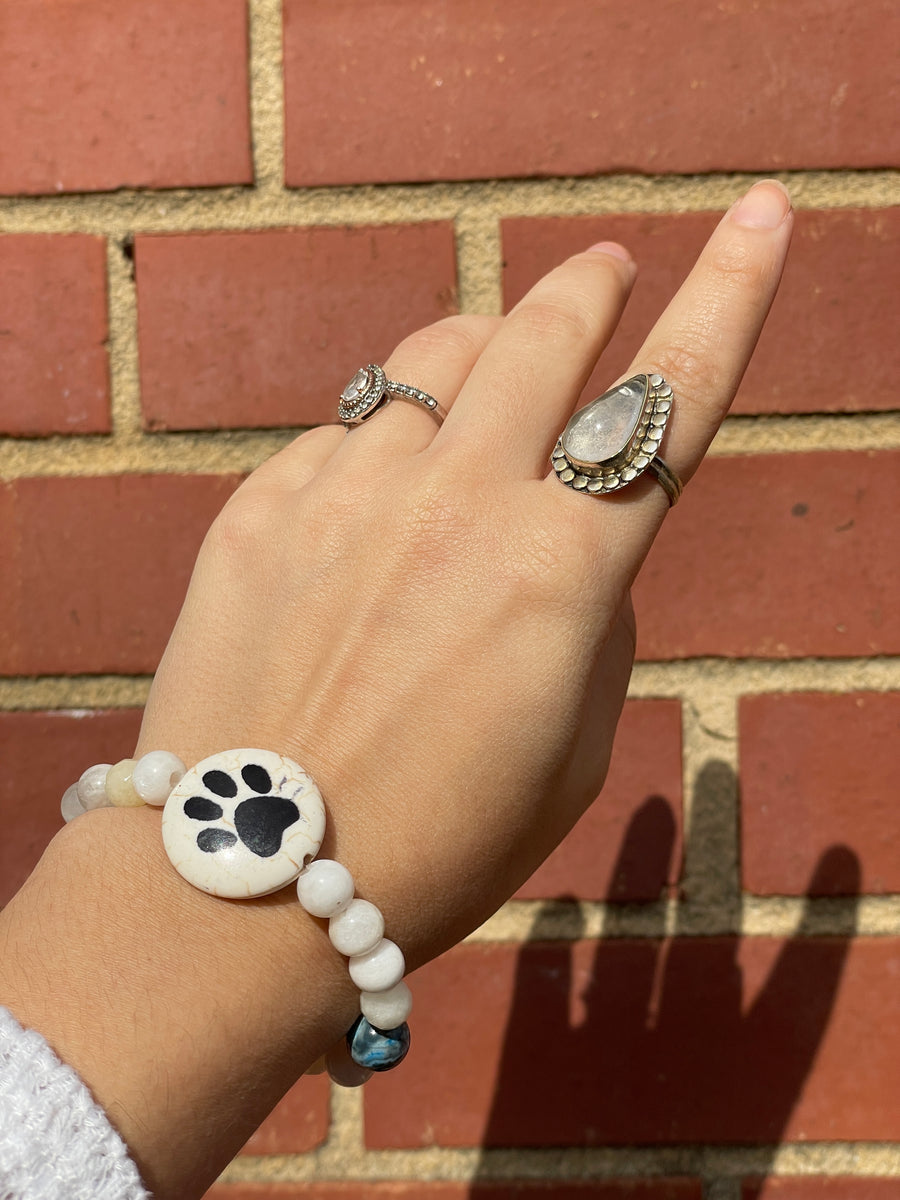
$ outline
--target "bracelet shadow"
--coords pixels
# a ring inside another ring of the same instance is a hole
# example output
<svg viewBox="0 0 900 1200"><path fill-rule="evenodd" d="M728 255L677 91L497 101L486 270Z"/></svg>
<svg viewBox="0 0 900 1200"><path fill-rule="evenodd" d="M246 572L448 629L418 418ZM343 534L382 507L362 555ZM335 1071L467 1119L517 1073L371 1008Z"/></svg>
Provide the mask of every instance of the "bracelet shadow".
<svg viewBox="0 0 900 1200"><path fill-rule="evenodd" d="M828 1024L856 924L860 881L860 862L850 847L834 845L821 856L808 883L804 911L795 935L786 941L735 936L690 936L688 905L679 905L674 931L667 936L665 904L653 902L639 909L641 936L581 940L584 926L574 902L570 914L571 940L558 941L560 899L540 906L518 959L513 999L483 1148L656 1146L698 1144L754 1146L754 1176L767 1175L808 1077ZM637 811L625 834L606 892L609 900L626 890L629 871L654 869L663 898L676 839L676 820L666 799L651 796ZM734 772L724 763L710 762L697 783L690 838L722 838L722 788L735 789ZM837 911L840 936L814 936L810 898L824 894L849 898ZM491 1155L484 1155L471 1185L472 1195L520 1190L496 1185ZM723 867L732 885L729 918L737 918L740 903L738 862ZM562 1195L567 1189L563 1179L542 1193Z"/></svg>

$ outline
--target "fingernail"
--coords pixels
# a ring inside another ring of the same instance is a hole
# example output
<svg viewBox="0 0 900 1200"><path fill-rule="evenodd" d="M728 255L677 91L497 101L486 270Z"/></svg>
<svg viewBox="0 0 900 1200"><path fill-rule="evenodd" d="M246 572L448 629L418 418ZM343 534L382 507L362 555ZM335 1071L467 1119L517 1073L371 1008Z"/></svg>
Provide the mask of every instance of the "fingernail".
<svg viewBox="0 0 900 1200"><path fill-rule="evenodd" d="M633 265L633 260L628 250L619 244L607 241L597 243L588 248L592 252L600 252L614 257L623 262Z"/></svg>
<svg viewBox="0 0 900 1200"><path fill-rule="evenodd" d="M731 218L735 223L748 228L775 229L781 224L791 209L791 203L788 191L780 181L771 179L758 182L740 199L731 211Z"/></svg>

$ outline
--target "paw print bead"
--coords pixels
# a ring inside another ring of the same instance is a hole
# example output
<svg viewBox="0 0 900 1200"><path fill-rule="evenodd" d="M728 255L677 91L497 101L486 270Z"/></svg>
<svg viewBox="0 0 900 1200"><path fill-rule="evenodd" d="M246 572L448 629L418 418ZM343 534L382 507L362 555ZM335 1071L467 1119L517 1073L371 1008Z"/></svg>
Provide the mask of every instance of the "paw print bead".
<svg viewBox="0 0 900 1200"><path fill-rule="evenodd" d="M269 750L240 749L209 756L186 773L171 792L163 810L162 830L165 849L176 870L195 887L221 897L247 898L269 894L294 881L309 859L317 853L324 833L325 815L323 800L313 780L297 763Z"/></svg>

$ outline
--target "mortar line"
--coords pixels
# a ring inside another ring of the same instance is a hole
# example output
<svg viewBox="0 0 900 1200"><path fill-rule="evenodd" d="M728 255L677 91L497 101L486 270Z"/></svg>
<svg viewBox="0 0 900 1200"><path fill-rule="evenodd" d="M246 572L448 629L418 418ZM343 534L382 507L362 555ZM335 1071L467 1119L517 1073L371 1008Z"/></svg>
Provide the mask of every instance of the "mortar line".
<svg viewBox="0 0 900 1200"><path fill-rule="evenodd" d="M388 1150L371 1149L357 1157L335 1161L319 1150L303 1155L242 1156L232 1162L220 1178L225 1182L391 1181L446 1182L529 1180L575 1181L642 1177L687 1176L701 1179L846 1175L855 1178L900 1178L900 1143L807 1142L749 1146L711 1145L534 1148L431 1147L422 1149Z"/></svg>
<svg viewBox="0 0 900 1200"><path fill-rule="evenodd" d="M282 0L249 0L249 59L251 132L256 204L279 203L283 190L284 136L283 25Z"/></svg>
<svg viewBox="0 0 900 1200"><path fill-rule="evenodd" d="M900 690L900 656L883 656L870 659L789 659L779 660L706 658L636 663L629 689L629 699L685 699L704 689L718 695L748 696L772 694L814 692L838 696L857 691L877 693ZM129 706L148 689L153 675L85 675L0 676L0 710L38 710L50 707L89 708L96 705ZM713 725L711 729L717 738L728 738L728 732Z"/></svg>
<svg viewBox="0 0 900 1200"><path fill-rule="evenodd" d="M285 446L304 426L256 430L199 431L192 433L143 432L138 428L114 438L82 435L60 435L38 439L0 437L0 480L27 477L82 477L122 473L158 474L171 473L211 474L249 471ZM874 415L816 415L767 417L757 426L742 416L740 429L733 432L728 420L711 447L711 457L759 454L792 454L799 439L809 451L860 453L900 450L900 412ZM136 339L122 347L123 364L114 361L115 387L133 413L139 412L137 353ZM477 269L466 261L462 283L466 308L487 311L496 305L499 285L479 280ZM116 300L112 320L123 331L132 320L136 330L136 301Z"/></svg>
<svg viewBox="0 0 900 1200"><path fill-rule="evenodd" d="M237 185L194 189L128 190L106 193L66 193L50 197L0 197L0 232L80 232L122 235L128 232L164 232L300 225L339 226L347 224L400 223L439 219L452 220L465 209L505 218L532 216L554 217L627 213L661 214L723 210L744 190L767 173L729 173L702 175L615 175L404 184L368 184L288 190L274 184L275 113L283 112L283 90L260 61L260 47L280 46L280 29L275 33L272 14L277 0L256 0L253 9L252 103L255 167L263 172L260 188ZM888 208L900 202L900 171L850 171L785 171L776 174L790 188L797 210Z"/></svg>

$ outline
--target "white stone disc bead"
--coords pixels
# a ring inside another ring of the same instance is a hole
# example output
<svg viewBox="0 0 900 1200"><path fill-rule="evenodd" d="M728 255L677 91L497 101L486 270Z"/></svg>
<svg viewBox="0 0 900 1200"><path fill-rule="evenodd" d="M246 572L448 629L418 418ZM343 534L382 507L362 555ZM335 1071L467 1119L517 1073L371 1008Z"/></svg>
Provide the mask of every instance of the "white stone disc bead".
<svg viewBox="0 0 900 1200"><path fill-rule="evenodd" d="M402 1025L408 1018L412 1009L412 992L403 980L393 987L385 991L376 992L366 991L361 992L360 999L361 1012L373 1027L379 1030L390 1030Z"/></svg>
<svg viewBox="0 0 900 1200"><path fill-rule="evenodd" d="M61 814L66 824L78 815L82 814L85 810L78 796L77 789L77 785L73 784L67 789L62 798L61 805Z"/></svg>
<svg viewBox="0 0 900 1200"><path fill-rule="evenodd" d="M337 913L330 919L328 932L332 944L338 952L349 957L361 955L373 949L384 937L384 919L378 907L364 899L353 899L346 908Z"/></svg>
<svg viewBox="0 0 900 1200"><path fill-rule="evenodd" d="M333 860L315 860L299 874L297 881L297 895L302 906L312 917L329 918L347 907L354 896L355 884L352 875L345 867Z"/></svg>
<svg viewBox="0 0 900 1200"><path fill-rule="evenodd" d="M405 961L402 951L393 941L383 938L371 951L350 958L348 968L352 981L361 991L380 992L392 988L401 981L405 972Z"/></svg>
<svg viewBox="0 0 900 1200"><path fill-rule="evenodd" d="M163 806L175 786L186 773L186 765L175 755L166 751L151 751L140 758L135 765L132 776L132 784L137 794L144 803L153 806Z"/></svg>
<svg viewBox="0 0 900 1200"><path fill-rule="evenodd" d="M76 785L77 795L85 811L105 807L112 807L111 802L106 794L105 783L107 775L113 764L98 764L87 769L81 776Z"/></svg>

